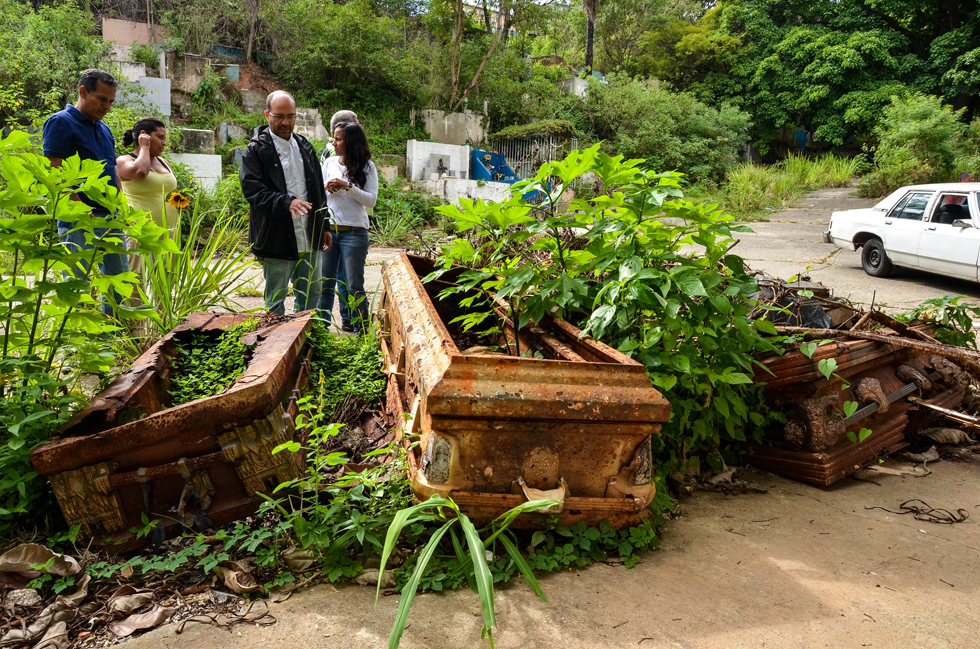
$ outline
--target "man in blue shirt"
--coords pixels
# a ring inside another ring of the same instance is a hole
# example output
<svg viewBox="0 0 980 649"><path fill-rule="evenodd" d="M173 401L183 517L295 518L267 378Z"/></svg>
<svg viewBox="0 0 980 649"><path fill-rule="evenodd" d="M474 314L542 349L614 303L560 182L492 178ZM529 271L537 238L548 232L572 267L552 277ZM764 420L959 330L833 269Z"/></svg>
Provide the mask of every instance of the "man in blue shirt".
<svg viewBox="0 0 980 649"><path fill-rule="evenodd" d="M53 167L59 167L65 159L77 154L82 159L96 160L106 164L102 176L108 177L110 186L117 187L115 146L113 137L109 128L102 120L111 108L116 98L117 82L108 72L90 68L81 74L79 82L79 98L75 105L69 105L63 110L53 114L45 122L43 128L43 154L48 157ZM86 242L84 232L73 230L75 224L58 220L58 230L64 244L82 249L89 249L93 245ZM128 262L126 254L106 254L99 266L103 275L117 275L128 271ZM108 217L110 211L83 195L73 195L73 199L80 200L93 208L92 215ZM121 229L96 228L94 233L97 238L116 238L125 243L125 236ZM122 297L113 291L111 304L104 295L102 311L110 316L114 314L113 304L120 304Z"/></svg>

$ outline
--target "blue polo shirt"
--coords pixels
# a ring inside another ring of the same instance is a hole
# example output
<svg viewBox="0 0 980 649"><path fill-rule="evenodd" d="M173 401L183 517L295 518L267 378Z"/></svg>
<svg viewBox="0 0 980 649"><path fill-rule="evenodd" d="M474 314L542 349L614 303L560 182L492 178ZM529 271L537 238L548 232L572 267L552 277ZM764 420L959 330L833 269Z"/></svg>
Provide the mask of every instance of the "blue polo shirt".
<svg viewBox="0 0 980 649"><path fill-rule="evenodd" d="M114 139L108 126L102 121L95 122L87 117L73 105L68 104L63 111L56 112L45 121L43 128L43 155L65 159L77 154L82 159L98 160L106 164L102 176L108 177L111 185L117 188L116 163ZM81 200L88 205L92 206L94 214L107 215L109 210L80 194ZM70 225L60 221L58 225Z"/></svg>

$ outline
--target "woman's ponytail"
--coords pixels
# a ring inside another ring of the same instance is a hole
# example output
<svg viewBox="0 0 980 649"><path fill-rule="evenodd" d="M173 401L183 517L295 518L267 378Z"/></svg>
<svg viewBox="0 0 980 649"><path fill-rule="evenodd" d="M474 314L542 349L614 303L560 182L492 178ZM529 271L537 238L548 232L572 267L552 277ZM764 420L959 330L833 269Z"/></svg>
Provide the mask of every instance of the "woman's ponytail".
<svg viewBox="0 0 980 649"><path fill-rule="evenodd" d="M166 128L166 125L161 120L151 117L145 117L138 120L132 129L123 133L123 145L127 147L131 146L137 142L140 134L144 132L151 134L155 132L160 128Z"/></svg>

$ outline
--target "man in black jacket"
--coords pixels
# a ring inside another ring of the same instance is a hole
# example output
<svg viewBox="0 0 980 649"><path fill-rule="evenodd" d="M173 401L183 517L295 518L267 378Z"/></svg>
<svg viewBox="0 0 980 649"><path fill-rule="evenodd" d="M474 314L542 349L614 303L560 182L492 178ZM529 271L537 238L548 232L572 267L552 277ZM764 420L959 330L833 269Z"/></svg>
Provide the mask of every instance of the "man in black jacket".
<svg viewBox="0 0 980 649"><path fill-rule="evenodd" d="M282 316L289 282L292 281L295 296L294 313L315 308L320 294L320 273L318 252L330 248L331 236L326 225L326 195L318 157L312 145L303 137L293 133L296 117L296 105L293 97L283 91L276 91L267 96L265 116L268 122L250 142L243 154L240 173L242 191L250 206L249 241L252 251L263 265L265 284L264 296L266 310Z"/></svg>

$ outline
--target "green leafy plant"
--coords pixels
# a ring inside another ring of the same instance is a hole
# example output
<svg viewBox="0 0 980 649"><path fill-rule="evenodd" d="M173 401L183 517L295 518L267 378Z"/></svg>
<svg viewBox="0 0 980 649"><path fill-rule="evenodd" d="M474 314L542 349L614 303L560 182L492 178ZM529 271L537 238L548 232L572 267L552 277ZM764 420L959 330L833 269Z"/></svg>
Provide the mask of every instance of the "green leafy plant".
<svg viewBox="0 0 980 649"><path fill-rule="evenodd" d="M493 542L497 539L541 600L547 601L531 569L511 538L506 535L506 530L518 515L546 509L561 503L553 500L530 501L505 512L483 530L487 538L482 537L467 515L462 513L452 500L433 495L429 500L402 510L395 515L386 535L380 568L382 574L403 529L413 523L439 521L440 525L421 549L408 583L403 587L395 622L388 643L389 649L396 649L399 645L408 620L408 615L421 581L444 536L449 533L455 555L458 563L455 569L463 574L473 590L479 594L484 622L480 640L488 639L493 647L493 630L496 626L493 579L487 557L488 549L492 552Z"/></svg>
<svg viewBox="0 0 980 649"><path fill-rule="evenodd" d="M185 340L178 339L170 386L171 407L195 400L212 396L225 390L244 373L247 367L247 347L242 341L242 336L254 330L257 324L257 320L248 320L223 331L216 335L212 332L190 331Z"/></svg>
<svg viewBox="0 0 980 649"><path fill-rule="evenodd" d="M313 376L322 376L322 387L323 399L320 406L328 417L345 399L351 396L372 407L376 406L385 393L386 381L383 371L383 356L377 343L375 324L360 336L333 336L321 321L313 322L310 343L314 350L314 357L310 364Z"/></svg>
<svg viewBox="0 0 980 649"><path fill-rule="evenodd" d="M82 377L89 374L104 378L111 373L116 361L104 342L119 329L118 324L101 312L99 296L115 292L125 297L134 294L135 274L104 276L98 269L106 254L160 254L174 247L145 212L131 212L124 197L106 183L100 163L69 158L56 168L34 150L28 134L14 130L0 141L0 250L11 258L10 272L0 277L0 423L7 432L0 447L0 537L26 515L34 512L36 525L55 524L44 512L57 511L46 483L35 476L28 455L85 402L79 391ZM73 228L95 246L80 251L63 245L58 234L57 220L75 223ZM70 196L80 192L117 215L114 220L92 215L92 208ZM146 317L148 308L115 305L121 319ZM127 251L125 240L105 232L122 224L135 249Z"/></svg>
<svg viewBox="0 0 980 649"><path fill-rule="evenodd" d="M151 46L140 43L133 43L129 49L129 54L130 60L139 63L143 63L149 70L154 69L159 65L159 54L156 49Z"/></svg>
<svg viewBox="0 0 980 649"><path fill-rule="evenodd" d="M955 167L956 159L964 150L967 127L961 120L965 109L955 110L945 104L940 97L917 94L908 96L894 96L884 111L884 116L875 130L880 142L875 152L874 167L859 185L859 195L875 197L885 195L903 186L950 180Z"/></svg>
<svg viewBox="0 0 980 649"><path fill-rule="evenodd" d="M939 298L928 299L911 311L894 316L900 321L905 323L926 322L936 326L935 337L942 342L953 345L977 348L976 334L974 330L974 318L980 318L980 308L974 306L967 302L965 296L946 296Z"/></svg>
<svg viewBox="0 0 980 649"><path fill-rule="evenodd" d="M753 353L779 351L763 334L776 333L770 321L748 319L757 285L738 256L729 254L733 232L748 230L715 207L683 200L678 174L661 174L643 169L640 161L607 156L596 146L543 166L535 177L516 184L514 196L500 204L461 201L461 208L445 207L439 210L455 219L462 237L444 247L437 276L457 264L463 268L458 287L446 291L476 291L462 305L468 309L460 322L463 329L476 327L492 316L491 299L503 301L517 329L553 314L578 324L585 334L600 339L643 363L652 381L672 403L672 418L654 442L659 463L671 472L688 464L687 457L705 455L751 436L758 437L772 416L753 380ZM596 174L605 188L605 194L566 203L561 197L587 171ZM534 189L541 193L541 204L529 205L521 195Z"/></svg>
<svg viewBox="0 0 980 649"><path fill-rule="evenodd" d="M853 443L857 443L865 441L872 433L870 429L862 427L857 434L849 430L846 434L847 438Z"/></svg>

